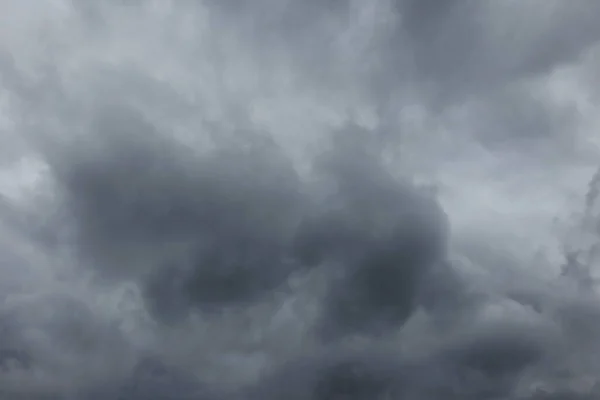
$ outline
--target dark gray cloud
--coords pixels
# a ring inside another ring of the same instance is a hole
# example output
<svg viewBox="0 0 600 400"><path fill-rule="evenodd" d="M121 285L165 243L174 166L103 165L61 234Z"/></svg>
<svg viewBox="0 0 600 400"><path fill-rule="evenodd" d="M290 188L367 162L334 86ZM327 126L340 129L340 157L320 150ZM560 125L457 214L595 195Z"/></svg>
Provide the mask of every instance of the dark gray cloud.
<svg viewBox="0 0 600 400"><path fill-rule="evenodd" d="M518 5L507 3L464 1L425 1L400 0L392 2L402 21L398 26L390 46L392 58L404 65L402 58L410 54L414 68L414 76L432 90L430 94L434 104L448 104L465 97L480 96L517 80L541 75L577 59L600 38L600 32L593 21L594 5L590 2L573 5L544 3L536 1L528 1ZM410 46L410 51L402 51L399 46Z"/></svg>
<svg viewBox="0 0 600 400"><path fill-rule="evenodd" d="M152 398L168 400L173 399L219 400L226 397L225 395L213 390L190 374L168 365L152 357L144 357L137 362L130 375L123 379L106 383L76 394L79 398L89 400L112 398L137 400L138 399Z"/></svg>
<svg viewBox="0 0 600 400"><path fill-rule="evenodd" d="M367 352L331 350L322 352L317 356L304 357L283 367L250 391L250 398L330 399L341 397L355 399L387 398L392 399L415 398L421 399L466 398L490 399L511 395L515 390L518 376L521 371L539 362L544 352L545 344L529 332L512 328L501 328L497 331L480 332L463 338L449 346L443 346L418 357L410 356L394 351L374 348Z"/></svg>
<svg viewBox="0 0 600 400"><path fill-rule="evenodd" d="M76 226L77 245L83 257L90 257L100 275L141 279L149 308L162 320L176 320L195 307L207 311L256 300L267 291L277 289L293 271L331 262L343 265L345 276L340 284L333 284L324 316L324 328L334 335L389 328L402 323L414 308L419 283L430 267L444 258L448 230L446 218L435 202L406 183L397 182L381 165L375 148L369 152L369 132L349 129L340 131L330 151L323 153L315 170L316 176L322 176L331 194L313 201L310 187L300 182L289 162L269 143L250 143L250 149L226 147L202 157L165 140L155 129L132 111L111 107L102 111L92 120L90 133L66 153L62 149L53 158L60 187L64 190L66 205Z"/></svg>
<svg viewBox="0 0 600 400"><path fill-rule="evenodd" d="M322 333L328 340L349 333L384 332L403 323L416 307L416 299L420 284L433 265L442 261L445 257L448 223L446 216L434 200L407 183L398 182L382 165L377 153L369 150L369 142L360 137L366 133L350 129L340 131L333 143L333 150L322 162L326 174L332 178L333 195L327 196L315 219L300 235L304 243L300 248L303 253L342 265L343 273L332 286L326 302Z"/></svg>
<svg viewBox="0 0 600 400"><path fill-rule="evenodd" d="M67 205L77 226L77 241L83 257L90 257L101 275L126 277L143 280L145 293L152 310L163 318L173 318L194 304L206 309L255 300L257 295L280 285L298 265L290 256L288 246L302 208L299 180L291 166L271 143L252 143L250 138L246 138L252 148L230 147L217 150L206 156L192 154L190 150L167 140L132 110L109 107L98 114L91 123L91 135L87 136L66 154L59 152L56 169L60 186L65 192Z"/></svg>
<svg viewBox="0 0 600 400"><path fill-rule="evenodd" d="M591 54L600 39L596 3L461 1L311 1L85 2L45 3L39 14L15 1L1 6L0 18L0 131L9 150L0 151L0 217L0 397L71 399L332 399L491 399L581 398L594 388L574 388L572 382L597 372L599 304L595 292L595 179L584 200L594 145L590 135L598 109L592 87L597 61ZM553 213L564 210L573 189L581 199L582 218L573 225L583 239L574 250L556 249L539 272L525 254L548 238ZM23 151L46 165L36 189L23 188L7 177ZM438 197L418 182L439 180ZM551 382L550 389L533 393L533 387ZM228 379L214 376L226 369Z"/></svg>

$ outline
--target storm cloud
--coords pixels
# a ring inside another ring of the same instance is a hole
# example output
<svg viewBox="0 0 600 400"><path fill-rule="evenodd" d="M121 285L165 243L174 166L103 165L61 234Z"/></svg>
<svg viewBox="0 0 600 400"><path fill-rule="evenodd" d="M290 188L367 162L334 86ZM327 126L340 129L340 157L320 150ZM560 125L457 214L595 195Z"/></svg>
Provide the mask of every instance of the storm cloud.
<svg viewBox="0 0 600 400"><path fill-rule="evenodd" d="M600 38L596 2L427 0L336 1L73 1L49 0L38 3L7 1L0 10L0 397L36 399L280 399L584 399L597 393L600 307L596 292L598 252L598 81Z"/></svg>

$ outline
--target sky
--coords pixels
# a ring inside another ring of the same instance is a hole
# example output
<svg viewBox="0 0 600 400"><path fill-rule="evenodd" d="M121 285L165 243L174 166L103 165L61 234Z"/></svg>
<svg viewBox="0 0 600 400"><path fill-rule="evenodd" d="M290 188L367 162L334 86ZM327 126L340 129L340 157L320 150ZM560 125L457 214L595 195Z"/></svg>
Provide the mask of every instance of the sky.
<svg viewBox="0 0 600 400"><path fill-rule="evenodd" d="M516 0L255 0L4 0L0 8L0 398L22 399L281 399L316 400L333 399L588 399L600 392L600 382L594 387L600 349L594 339L600 332L600 301L596 295L600 137L600 4L596 1Z"/></svg>

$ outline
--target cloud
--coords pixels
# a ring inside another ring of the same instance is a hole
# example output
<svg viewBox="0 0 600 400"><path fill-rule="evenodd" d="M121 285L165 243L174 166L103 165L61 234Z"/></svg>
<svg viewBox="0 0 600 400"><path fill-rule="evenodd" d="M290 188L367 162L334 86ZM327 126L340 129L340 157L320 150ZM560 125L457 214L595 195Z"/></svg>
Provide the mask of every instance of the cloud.
<svg viewBox="0 0 600 400"><path fill-rule="evenodd" d="M47 0L37 14L25 3L8 2L0 7L0 129L3 139L1 160L0 261L0 386L9 397L145 398L151 395L169 398L331 398L553 398L531 388L553 382L547 391L570 399L594 388L572 386L597 371L598 300L592 283L585 292L577 276L595 275L597 233L593 175L597 169L598 96L595 83L600 39L594 3L382 0L374 2L334 1L68 2ZM564 262L579 273L560 277Z"/></svg>
<svg viewBox="0 0 600 400"><path fill-rule="evenodd" d="M255 300L256 296L281 284L297 265L285 255L301 205L298 177L293 169L272 144L252 143L250 137L246 138L252 148L234 147L219 149L205 156L197 155L160 134L132 110L109 107L92 120L91 133L66 154L60 151L56 168L58 180L77 226L78 247L84 256L90 257L101 275L131 277L144 280L144 291L152 311L167 320L195 305L205 309ZM178 303L183 310L174 309Z"/></svg>
<svg viewBox="0 0 600 400"><path fill-rule="evenodd" d="M421 282L431 267L445 258L448 229L446 216L433 199L409 183L398 182L382 165L376 153L368 151L369 143L358 132L348 129L340 132L339 140L334 140L332 153L327 155L323 162L326 175L332 178L333 195L327 196L317 214L316 221L310 224L308 230L300 231L304 245L300 247L303 253L341 264L342 276L333 284L326 301L322 332L326 337L373 331L385 331L404 322L416 307L415 301Z"/></svg>
<svg viewBox="0 0 600 400"><path fill-rule="evenodd" d="M249 390L250 398L278 398L282 397L320 399L344 396L354 399L383 398L404 398L410 396L427 399L458 398L491 398L510 395L515 386L520 370L539 361L545 344L529 332L502 328L497 331L480 332L460 339L455 343L414 357L386 348L372 348L368 351L350 351L341 349L321 351L318 356L305 356L282 367L256 387Z"/></svg>

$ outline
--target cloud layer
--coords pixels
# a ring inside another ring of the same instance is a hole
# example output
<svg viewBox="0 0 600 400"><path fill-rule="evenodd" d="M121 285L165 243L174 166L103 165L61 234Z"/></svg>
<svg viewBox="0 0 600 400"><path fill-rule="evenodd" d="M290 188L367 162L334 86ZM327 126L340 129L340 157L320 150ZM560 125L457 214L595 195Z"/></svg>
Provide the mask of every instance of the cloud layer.
<svg viewBox="0 0 600 400"><path fill-rule="evenodd" d="M596 380L600 307L595 290L597 252L598 84L600 32L594 17L599 10L595 2L425 0L337 1L71 1L49 0L39 3L8 1L0 7L0 167L0 397L15 399L299 399L582 399L599 393Z"/></svg>

